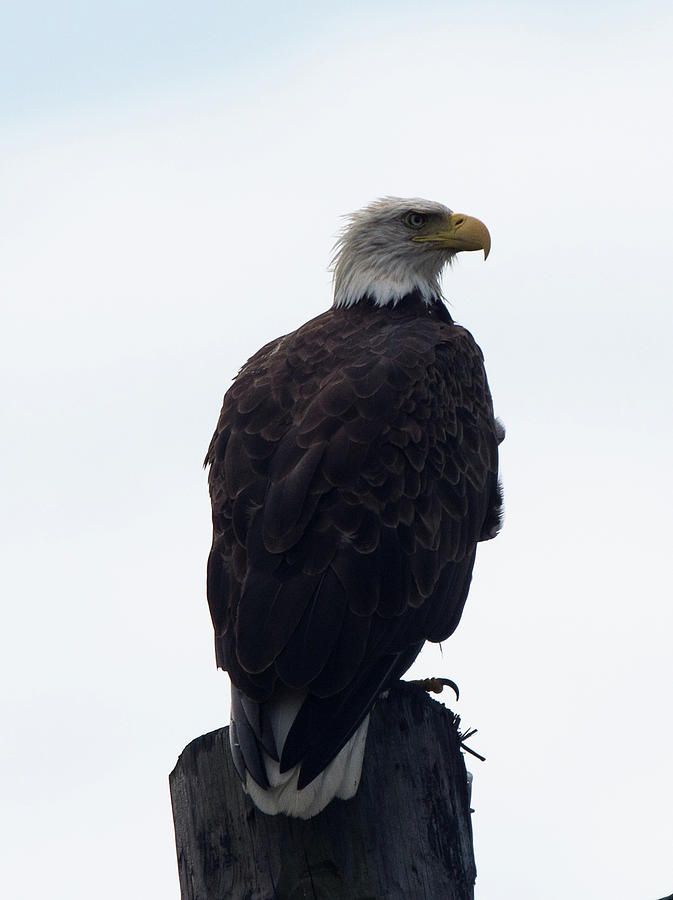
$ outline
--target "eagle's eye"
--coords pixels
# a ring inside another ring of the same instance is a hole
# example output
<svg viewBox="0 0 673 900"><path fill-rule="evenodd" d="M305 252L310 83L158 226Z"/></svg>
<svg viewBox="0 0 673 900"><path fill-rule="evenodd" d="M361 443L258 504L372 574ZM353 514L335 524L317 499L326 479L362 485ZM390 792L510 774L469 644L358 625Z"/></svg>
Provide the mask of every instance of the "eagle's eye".
<svg viewBox="0 0 673 900"><path fill-rule="evenodd" d="M420 229L428 220L428 215L419 212L411 211L404 216L404 224L413 229Z"/></svg>

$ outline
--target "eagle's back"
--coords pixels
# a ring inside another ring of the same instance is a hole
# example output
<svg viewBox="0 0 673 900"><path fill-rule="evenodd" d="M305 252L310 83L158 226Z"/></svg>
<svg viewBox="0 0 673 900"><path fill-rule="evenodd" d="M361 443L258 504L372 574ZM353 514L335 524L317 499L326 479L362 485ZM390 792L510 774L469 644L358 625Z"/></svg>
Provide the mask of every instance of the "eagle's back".
<svg viewBox="0 0 673 900"><path fill-rule="evenodd" d="M241 755L237 763L265 787L264 755L278 758L280 772L301 764L298 787L308 784L336 755L366 717L377 696L409 667L425 640L443 641L457 626L468 591L477 543L497 531L501 501L497 478L497 430L480 350L468 332L452 322L442 303L429 307L412 296L393 307L378 308L364 300L352 308L331 310L263 348L248 361L225 396L222 412L208 452L214 533L208 568L208 599L215 628L217 663L230 673L236 697ZM282 739L273 724L275 698L288 696L301 698Z"/></svg>

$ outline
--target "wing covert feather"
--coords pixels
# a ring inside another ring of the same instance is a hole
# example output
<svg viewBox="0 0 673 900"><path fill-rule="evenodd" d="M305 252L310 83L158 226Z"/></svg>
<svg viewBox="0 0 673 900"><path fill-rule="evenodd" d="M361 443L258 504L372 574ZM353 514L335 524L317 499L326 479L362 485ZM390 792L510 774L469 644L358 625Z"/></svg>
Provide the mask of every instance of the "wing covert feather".
<svg viewBox="0 0 673 900"><path fill-rule="evenodd" d="M328 711L330 738L307 768L344 745L390 677L399 678L426 639L444 640L457 625L468 590L477 542L497 531L502 500L497 482L497 432L481 354L471 336L447 317L365 307L360 310L332 310L261 350L245 365L227 394L208 454L214 535L208 570L208 597L215 629L219 665L227 669L238 688L259 703L279 686L307 688L307 712L299 715L287 757L299 757L320 738L306 723L309 709Z"/></svg>

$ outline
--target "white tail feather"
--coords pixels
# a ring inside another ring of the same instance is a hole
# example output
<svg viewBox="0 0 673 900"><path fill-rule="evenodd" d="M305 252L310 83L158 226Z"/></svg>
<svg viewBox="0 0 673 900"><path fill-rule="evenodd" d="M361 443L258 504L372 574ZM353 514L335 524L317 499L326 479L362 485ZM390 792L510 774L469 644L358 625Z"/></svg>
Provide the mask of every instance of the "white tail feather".
<svg viewBox="0 0 673 900"><path fill-rule="evenodd" d="M307 819L317 815L333 798L351 799L357 791L360 780L369 719L368 715L355 733L331 763L308 785L300 790L296 789L300 765L282 774L279 770L279 764L264 753L264 761L270 788L263 789L246 773L245 790L259 809L270 816L280 813L298 818ZM279 722L279 734L284 730L282 745L289 729L289 725L284 729L285 722Z"/></svg>

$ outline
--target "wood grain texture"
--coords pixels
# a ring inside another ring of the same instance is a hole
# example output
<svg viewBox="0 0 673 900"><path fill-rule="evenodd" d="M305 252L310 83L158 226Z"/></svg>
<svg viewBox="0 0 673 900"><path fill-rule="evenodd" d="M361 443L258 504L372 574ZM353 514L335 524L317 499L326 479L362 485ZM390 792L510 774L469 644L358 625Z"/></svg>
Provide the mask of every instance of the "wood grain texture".
<svg viewBox="0 0 673 900"><path fill-rule="evenodd" d="M197 738L184 749L170 779L182 900L394 900L472 900L476 872L474 860L466 773L455 716L416 685L399 683L376 706L372 714L361 786L353 801L333 801L323 813L308 821L262 815L245 795L232 764L226 727Z"/></svg>

